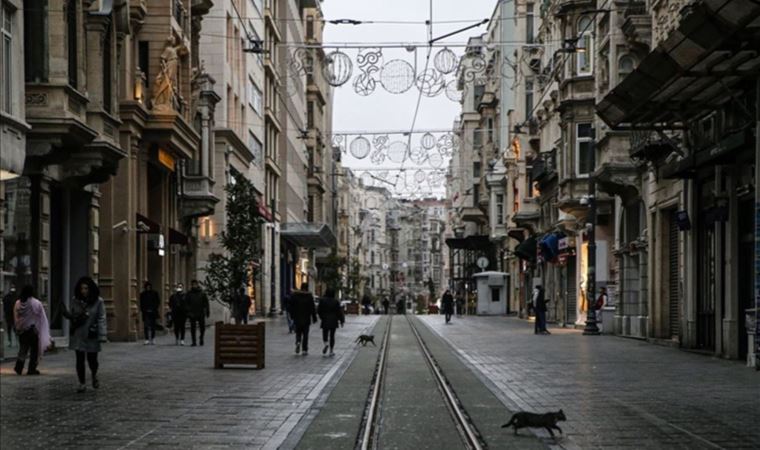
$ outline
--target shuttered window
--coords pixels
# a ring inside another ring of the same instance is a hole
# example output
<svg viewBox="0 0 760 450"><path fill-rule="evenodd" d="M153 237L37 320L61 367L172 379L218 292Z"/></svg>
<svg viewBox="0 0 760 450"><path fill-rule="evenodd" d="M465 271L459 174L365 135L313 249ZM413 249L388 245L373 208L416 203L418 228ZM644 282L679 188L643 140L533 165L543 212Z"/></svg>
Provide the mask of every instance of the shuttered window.
<svg viewBox="0 0 760 450"><path fill-rule="evenodd" d="M680 325L679 302L679 258L678 249L679 251L678 238L679 238L676 217L676 210L670 211L668 237L668 249L669 253L668 260L668 268L669 280L668 284L669 306L669 321L670 337L679 337Z"/></svg>

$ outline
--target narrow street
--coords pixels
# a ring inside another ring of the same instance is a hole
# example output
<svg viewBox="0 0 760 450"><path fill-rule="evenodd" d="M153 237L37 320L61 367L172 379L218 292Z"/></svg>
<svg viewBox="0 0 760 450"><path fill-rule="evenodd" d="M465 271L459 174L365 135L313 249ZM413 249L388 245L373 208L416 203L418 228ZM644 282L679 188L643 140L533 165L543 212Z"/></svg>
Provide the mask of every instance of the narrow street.
<svg viewBox="0 0 760 450"><path fill-rule="evenodd" d="M44 357L39 377L16 376L8 362L0 365L0 446L4 448L145 448L157 446L179 448L312 448L351 449L356 445L388 317L349 315L346 327L339 330L335 358L322 357L319 332L312 328L310 356L295 356L292 339L282 319L267 321L267 366L264 370L212 369L212 342L201 348L177 347L166 337L153 347L131 342L107 344L101 364L101 389L77 395L72 353L65 351ZM754 405L760 385L756 374L733 362L612 336L583 336L577 330L553 329L551 336L535 336L530 322L504 317L455 317L449 326L440 315L409 317L488 448L757 448L760 413ZM385 382L382 397L377 449L464 448L405 317L393 316ZM559 424L565 434L554 440L543 430L521 430L518 436L500 427L514 411L552 412L562 408L568 420ZM360 333L374 334L378 347L357 345L354 340Z"/></svg>

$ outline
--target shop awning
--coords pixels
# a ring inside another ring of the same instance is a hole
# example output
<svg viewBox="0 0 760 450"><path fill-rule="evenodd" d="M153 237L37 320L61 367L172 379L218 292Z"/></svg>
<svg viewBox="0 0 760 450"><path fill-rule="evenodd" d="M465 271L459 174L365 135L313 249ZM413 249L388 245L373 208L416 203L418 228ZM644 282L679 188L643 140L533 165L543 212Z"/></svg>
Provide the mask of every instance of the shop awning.
<svg viewBox="0 0 760 450"><path fill-rule="evenodd" d="M281 236L285 239L302 248L322 248L335 246L337 242L336 238L333 232L327 224L301 222L303 223L286 223L281 226Z"/></svg>
<svg viewBox="0 0 760 450"><path fill-rule="evenodd" d="M489 251L492 247L492 243L488 235L475 235L462 238L450 238L446 239L447 246L451 249L459 249L481 251Z"/></svg>
<svg viewBox="0 0 760 450"><path fill-rule="evenodd" d="M518 258L529 261L535 261L537 252L537 241L535 237L531 236L526 239L515 247L514 253Z"/></svg>
<svg viewBox="0 0 760 450"><path fill-rule="evenodd" d="M683 121L711 111L738 95L737 84L760 75L760 4L751 0L702 0L684 8L679 26L662 42L642 60L638 67L597 104L597 114L612 128L677 128L683 126Z"/></svg>
<svg viewBox="0 0 760 450"><path fill-rule="evenodd" d="M137 223L138 233L153 234L161 234L161 226L157 223L142 215L136 212L136 217ZM139 226L141 222L145 226L143 227Z"/></svg>
<svg viewBox="0 0 760 450"><path fill-rule="evenodd" d="M169 228L169 244L184 245L188 245L189 241L188 237L184 234L172 228Z"/></svg>

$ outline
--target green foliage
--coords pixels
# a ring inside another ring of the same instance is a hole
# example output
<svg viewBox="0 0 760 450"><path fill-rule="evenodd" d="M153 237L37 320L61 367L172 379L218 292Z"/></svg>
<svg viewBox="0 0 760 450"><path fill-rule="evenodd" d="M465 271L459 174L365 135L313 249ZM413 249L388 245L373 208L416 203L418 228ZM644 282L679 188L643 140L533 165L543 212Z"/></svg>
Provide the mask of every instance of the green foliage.
<svg viewBox="0 0 760 450"><path fill-rule="evenodd" d="M202 284L210 299L226 303L230 303L240 288L245 286L258 275L258 270L253 263L260 260L261 254L261 225L263 221L257 212L257 196L253 184L241 174L234 173L232 181L225 186L225 192L227 196L226 212L227 220L226 228L220 235L219 240L224 250L223 254L214 253L209 256L208 264L205 269L206 277Z"/></svg>
<svg viewBox="0 0 760 450"><path fill-rule="evenodd" d="M344 288L343 283L342 270L347 264L346 258L339 257L334 249L332 252L320 266L319 275L319 281L325 284L328 289L330 288L334 289L337 296Z"/></svg>
<svg viewBox="0 0 760 450"><path fill-rule="evenodd" d="M358 300L360 296L360 288L361 284L365 277L362 276L361 271L361 266L357 258L353 258L349 264L348 279L348 288L347 293L350 298Z"/></svg>

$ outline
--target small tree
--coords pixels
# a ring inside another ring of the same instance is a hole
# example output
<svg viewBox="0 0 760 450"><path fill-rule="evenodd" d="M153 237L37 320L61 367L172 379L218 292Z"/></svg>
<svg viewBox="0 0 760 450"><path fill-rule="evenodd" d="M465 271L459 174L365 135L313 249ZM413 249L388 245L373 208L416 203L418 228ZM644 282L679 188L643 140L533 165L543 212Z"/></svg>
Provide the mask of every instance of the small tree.
<svg viewBox="0 0 760 450"><path fill-rule="evenodd" d="M261 255L261 238L260 234L262 219L257 212L257 195L253 185L249 180L239 173L234 173L231 182L225 186L225 192L227 196L226 211L227 221L225 229L219 236L219 240L224 250L224 254L214 253L209 256L208 264L205 269L206 277L202 284L209 298L231 307L234 299L241 288L247 285L250 280L255 280L259 271L254 263Z"/></svg>
<svg viewBox="0 0 760 450"><path fill-rule="evenodd" d="M346 258L339 257L334 249L322 264L320 264L319 277L319 281L325 284L325 287L329 289L333 288L337 296L344 288L343 283L342 270L347 262Z"/></svg>
<svg viewBox="0 0 760 450"><path fill-rule="evenodd" d="M364 279L361 273L361 266L357 258L353 258L349 265L348 282L348 295L353 299L358 299L360 295L359 289L361 284Z"/></svg>

